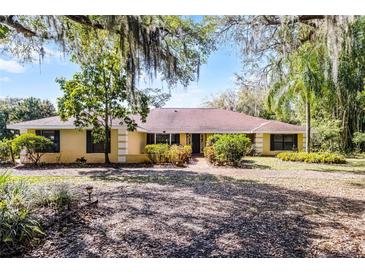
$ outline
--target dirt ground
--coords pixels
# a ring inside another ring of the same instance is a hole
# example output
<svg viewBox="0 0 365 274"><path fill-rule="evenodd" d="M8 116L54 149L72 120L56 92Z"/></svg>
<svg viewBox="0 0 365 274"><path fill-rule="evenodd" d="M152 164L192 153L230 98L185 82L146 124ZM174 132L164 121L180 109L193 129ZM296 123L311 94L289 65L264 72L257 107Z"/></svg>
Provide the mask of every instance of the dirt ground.
<svg viewBox="0 0 365 274"><path fill-rule="evenodd" d="M21 169L14 171L15 175L25 175L60 176L60 180L69 185L72 192L82 197L86 196L84 190L85 184L92 184L94 188L93 198L98 200L97 206L83 208L63 219L47 230L47 236L42 243L29 251L24 257L365 257L365 175L351 172L330 172L307 170L287 170L216 168L198 160L187 168L179 169L167 167L147 168L87 168L27 170Z"/></svg>

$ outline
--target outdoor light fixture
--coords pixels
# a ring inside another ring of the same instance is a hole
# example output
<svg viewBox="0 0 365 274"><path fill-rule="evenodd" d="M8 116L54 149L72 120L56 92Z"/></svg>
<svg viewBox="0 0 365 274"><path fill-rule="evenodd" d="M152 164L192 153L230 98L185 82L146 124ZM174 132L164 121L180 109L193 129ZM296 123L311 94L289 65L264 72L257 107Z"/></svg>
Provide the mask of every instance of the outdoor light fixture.
<svg viewBox="0 0 365 274"><path fill-rule="evenodd" d="M85 188L88 194L89 198L89 202L91 202L91 196L93 189L93 187L92 186L88 186Z"/></svg>

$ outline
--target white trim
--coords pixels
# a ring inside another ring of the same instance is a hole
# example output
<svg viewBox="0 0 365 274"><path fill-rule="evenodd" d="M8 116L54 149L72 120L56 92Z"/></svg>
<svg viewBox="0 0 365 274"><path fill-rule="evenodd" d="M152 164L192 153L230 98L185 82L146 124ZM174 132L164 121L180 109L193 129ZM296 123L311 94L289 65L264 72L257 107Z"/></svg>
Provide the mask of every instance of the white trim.
<svg viewBox="0 0 365 274"><path fill-rule="evenodd" d="M127 142L128 140L128 136L126 135L118 135L118 142Z"/></svg>
<svg viewBox="0 0 365 274"><path fill-rule="evenodd" d="M126 161L126 156L118 156L118 162L121 163L125 163Z"/></svg>
<svg viewBox="0 0 365 274"><path fill-rule="evenodd" d="M127 149L123 148L125 149L121 148L123 149L118 149L118 155L126 155L127 153Z"/></svg>
<svg viewBox="0 0 365 274"><path fill-rule="evenodd" d="M127 149L128 148L128 144L125 142L121 143L118 143L118 149Z"/></svg>

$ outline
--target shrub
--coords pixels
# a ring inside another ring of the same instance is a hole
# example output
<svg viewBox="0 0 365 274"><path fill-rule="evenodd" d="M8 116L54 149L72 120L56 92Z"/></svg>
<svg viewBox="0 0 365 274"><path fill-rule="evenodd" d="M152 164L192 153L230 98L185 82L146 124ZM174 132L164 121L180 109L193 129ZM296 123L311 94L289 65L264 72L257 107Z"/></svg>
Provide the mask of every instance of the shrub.
<svg viewBox="0 0 365 274"><path fill-rule="evenodd" d="M215 151L213 145L209 145L211 146L206 146L204 149L204 158L205 156L210 163L215 163L216 161L215 155Z"/></svg>
<svg viewBox="0 0 365 274"><path fill-rule="evenodd" d="M85 158L86 157L79 157L81 158L77 158L75 162L77 162L75 163L82 166L86 165L87 161Z"/></svg>
<svg viewBox="0 0 365 274"><path fill-rule="evenodd" d="M13 141L13 145L16 151L18 152L22 150L25 150L26 156L33 164L38 165L39 162L41 158L44 154L44 151L52 145L52 141L42 136L38 136L34 134L22 134L14 139Z"/></svg>
<svg viewBox="0 0 365 274"><path fill-rule="evenodd" d="M55 186L53 185L47 188L43 187L42 187L38 189L38 192L36 192L33 198L34 202L37 206L46 207L52 208L61 211L65 209L68 209L71 203L72 199L71 200L71 195L68 188L64 185L59 185Z"/></svg>
<svg viewBox="0 0 365 274"><path fill-rule="evenodd" d="M214 134L216 135L209 136L207 142L208 146L204 149L204 153L205 157L207 157L209 162L219 164L226 164L235 166L239 164L241 159L251 150L251 141L246 135L242 134Z"/></svg>
<svg viewBox="0 0 365 274"><path fill-rule="evenodd" d="M310 163L316 163L337 164L341 164L346 163L346 162L345 158L341 155L334 153L316 153L296 152L280 152L276 157L284 161L296 161Z"/></svg>
<svg viewBox="0 0 365 274"><path fill-rule="evenodd" d="M329 152L333 152L340 151L341 135L341 120L336 120L332 118L328 119L327 117L322 119L318 119L313 121L313 126L312 130L311 139L312 147L313 151Z"/></svg>
<svg viewBox="0 0 365 274"><path fill-rule="evenodd" d="M151 145L146 145L145 150L145 152L148 156L152 163L167 163L169 159L168 155L169 147L167 144L149 144Z"/></svg>
<svg viewBox="0 0 365 274"><path fill-rule="evenodd" d="M15 157L13 151L12 145L12 141L10 140L5 139L0 141L0 163L7 163L11 162L11 163L15 164Z"/></svg>
<svg viewBox="0 0 365 274"><path fill-rule="evenodd" d="M37 221L30 213L31 207L31 203L29 185L24 183L9 183L10 177L7 173L0 175L0 252L0 256L7 255L12 252L16 251L24 244L30 241L35 236L43 234Z"/></svg>
<svg viewBox="0 0 365 274"><path fill-rule="evenodd" d="M42 185L33 185L26 182L19 182L12 180L9 173L4 173L0 175L0 257L4 256L8 256L19 251L31 241L35 238L44 235L39 222L34 214L37 207L49 207L54 209L61 210L68 208L71 200L71 196L67 188L63 185L58 186L50 185L46 186Z"/></svg>
<svg viewBox="0 0 365 274"><path fill-rule="evenodd" d="M361 152L361 149L364 148L365 144L365 132L356 132L355 131L354 136L352 140L356 147L359 152Z"/></svg>
<svg viewBox="0 0 365 274"><path fill-rule="evenodd" d="M240 161L249 151L251 146L251 142L249 138L242 134L225 134L220 137L214 144L215 156L218 161L222 163L226 163L227 164L237 166Z"/></svg>
<svg viewBox="0 0 365 274"><path fill-rule="evenodd" d="M191 146L187 145L184 146L180 145L172 145L169 149L168 155L169 157L169 161L173 164L180 166L184 165L184 163L188 163L190 158L191 158L192 149Z"/></svg>

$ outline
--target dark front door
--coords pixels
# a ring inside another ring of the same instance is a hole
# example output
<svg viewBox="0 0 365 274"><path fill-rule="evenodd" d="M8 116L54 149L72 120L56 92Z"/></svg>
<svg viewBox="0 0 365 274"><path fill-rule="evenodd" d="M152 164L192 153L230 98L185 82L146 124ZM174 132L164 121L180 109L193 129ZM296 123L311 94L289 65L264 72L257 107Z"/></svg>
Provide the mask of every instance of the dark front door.
<svg viewBox="0 0 365 274"><path fill-rule="evenodd" d="M192 153L200 153L200 134L192 134Z"/></svg>

